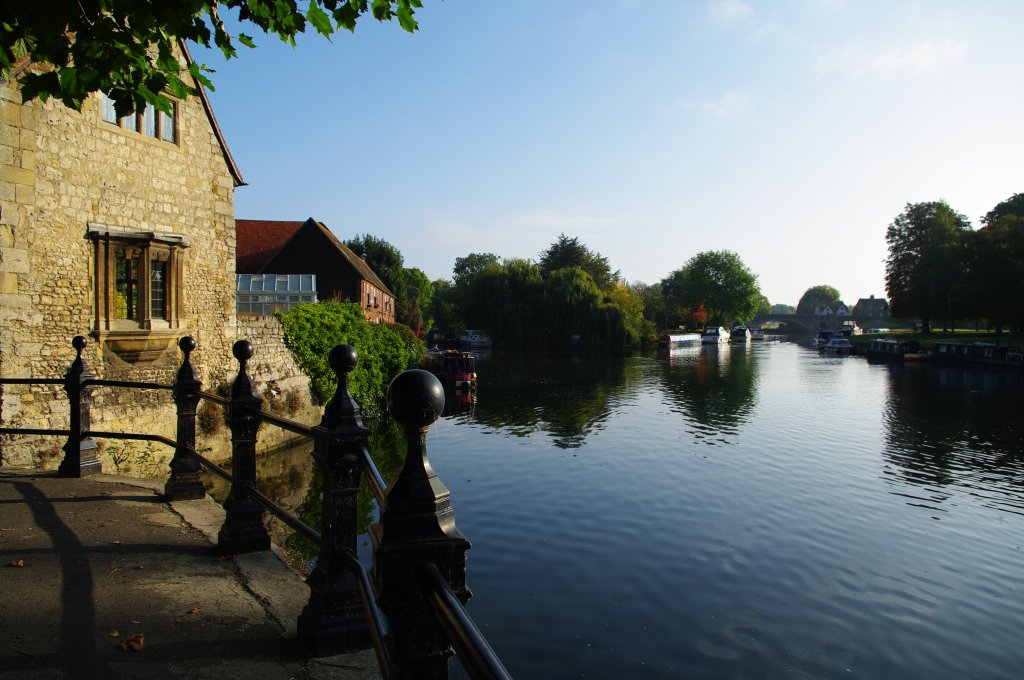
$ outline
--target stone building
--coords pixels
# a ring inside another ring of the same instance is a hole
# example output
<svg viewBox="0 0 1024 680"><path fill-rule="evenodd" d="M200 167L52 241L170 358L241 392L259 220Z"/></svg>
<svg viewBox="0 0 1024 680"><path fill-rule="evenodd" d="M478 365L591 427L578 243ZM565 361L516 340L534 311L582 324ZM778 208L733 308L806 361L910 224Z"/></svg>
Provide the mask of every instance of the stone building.
<svg viewBox="0 0 1024 680"><path fill-rule="evenodd" d="M22 103L17 71L0 86L0 377L62 377L75 355L70 343L74 335L87 335L86 363L100 378L171 383L180 358L176 343L184 335L193 335L199 344L192 360L207 388L226 382L236 368L230 348L236 338L234 190L244 183L224 140L205 94L175 102L171 116L148 109L119 119L109 99L97 93L85 100L79 113L54 100ZM149 432L175 437L175 418L169 392L116 389L99 387L93 396L93 430ZM2 395L0 419L5 426L33 428L67 428L68 407L59 386L26 388L9 385ZM59 461L61 439L4 438L0 463L52 467ZM110 472L111 452L123 445L107 443L103 467ZM150 454L161 461L170 451L158 450Z"/></svg>

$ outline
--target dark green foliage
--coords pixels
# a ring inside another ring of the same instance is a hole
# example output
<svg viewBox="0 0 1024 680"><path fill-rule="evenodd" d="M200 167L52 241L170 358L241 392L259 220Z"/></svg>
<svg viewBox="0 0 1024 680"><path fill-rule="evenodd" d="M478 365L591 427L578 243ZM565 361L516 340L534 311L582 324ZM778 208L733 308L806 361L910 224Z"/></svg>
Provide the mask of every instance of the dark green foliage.
<svg viewBox="0 0 1024 680"><path fill-rule="evenodd" d="M1020 218L1024 218L1024 193L1017 193L1005 200L1001 202L994 208L981 218L981 222L986 226L995 222L1004 217L1012 215Z"/></svg>
<svg viewBox="0 0 1024 680"><path fill-rule="evenodd" d="M399 293L403 283L402 274L404 259L401 253L397 248L387 241L369 234L365 234L343 241L345 245L364 261L391 291L395 294L396 300L402 297Z"/></svg>
<svg viewBox="0 0 1024 680"><path fill-rule="evenodd" d="M832 286L823 284L808 288L798 302L797 309L804 309L806 305L814 306L820 304L831 303L841 299L840 293L838 289Z"/></svg>
<svg viewBox="0 0 1024 680"><path fill-rule="evenodd" d="M23 100L56 98L77 111L87 95L100 90L111 94L119 115L144 108L146 102L165 112L171 112L167 92L179 97L197 94L200 85L213 89L201 66L181 63L174 57L179 41L190 41L207 47L216 46L228 59L237 56L236 44L255 47L252 37L243 33L229 35L220 12L234 12L240 22L294 46L296 37L311 24L317 33L328 36L341 29L353 31L359 18L366 13L383 22L396 17L403 30L416 31L415 10L421 7L421 0L313 0L300 9L294 0L78 0L13 0L0 3L0 67L7 78L15 62L27 55L35 62L47 64L53 68L21 74Z"/></svg>
<svg viewBox="0 0 1024 680"><path fill-rule="evenodd" d="M539 264L542 275L546 278L558 270L576 267L587 273L598 287L603 290L610 288L618 278L619 272L612 273L607 258L596 252L590 250L576 238L569 238L564 234L560 234L557 241L540 254Z"/></svg>
<svg viewBox="0 0 1024 680"><path fill-rule="evenodd" d="M282 322L285 343L296 356L301 368L310 376L315 398L324 405L333 395L336 387L336 377L328 362L329 351L337 344L349 344L355 348L359 356L358 367L349 375L349 389L368 419L377 419L383 415L386 391L391 380L401 371L417 366L423 354L423 345L405 332L401 334L389 325L367 323L359 304L329 301L310 305L301 305L278 315Z"/></svg>
<svg viewBox="0 0 1024 680"><path fill-rule="evenodd" d="M966 235L972 233L969 221L943 201L911 204L889 225L886 238L889 250L886 266L886 287L893 315L899 317L920 317L926 331L933 319L941 319L945 325L952 324L957 316L958 293L962 297Z"/></svg>
<svg viewBox="0 0 1024 680"><path fill-rule="evenodd" d="M770 312L772 314L796 314L796 308L790 305L780 304L771 305Z"/></svg>

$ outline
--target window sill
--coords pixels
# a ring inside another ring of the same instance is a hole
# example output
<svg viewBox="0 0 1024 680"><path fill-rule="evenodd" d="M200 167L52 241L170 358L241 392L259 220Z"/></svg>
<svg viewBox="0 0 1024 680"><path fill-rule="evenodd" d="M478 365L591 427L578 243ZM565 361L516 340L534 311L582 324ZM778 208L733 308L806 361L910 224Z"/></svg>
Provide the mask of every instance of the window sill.
<svg viewBox="0 0 1024 680"><path fill-rule="evenodd" d="M127 330L93 331L92 335L97 339L99 345L103 348L105 361L115 366L134 365L149 365L176 362L176 342L184 333L179 330L156 330L134 329Z"/></svg>

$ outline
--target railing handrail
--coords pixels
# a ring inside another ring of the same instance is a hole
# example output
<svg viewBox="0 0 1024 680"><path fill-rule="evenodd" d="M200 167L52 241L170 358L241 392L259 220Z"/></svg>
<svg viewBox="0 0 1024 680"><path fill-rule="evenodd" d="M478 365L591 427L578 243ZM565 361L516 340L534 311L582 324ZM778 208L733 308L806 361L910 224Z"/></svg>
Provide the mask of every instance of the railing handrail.
<svg viewBox="0 0 1024 680"><path fill-rule="evenodd" d="M427 562L420 565L417 571L417 577L432 605L438 620L464 668L474 680L511 680L511 676L441 574L436 564Z"/></svg>
<svg viewBox="0 0 1024 680"><path fill-rule="evenodd" d="M470 544L447 519L440 538L433 530L417 535L431 511L439 519L446 511L449 493L443 484L431 485L425 446L426 430L443 408L443 389L423 381L423 371L407 371L394 380L388 394L388 409L405 429L408 446L406 462L394 487L403 487L396 512L390 514L389 488L366 447L367 431L347 387L347 373L355 367L357 358L353 348L339 345L331 352L330 363L338 375L338 388L319 425L309 426L265 411L245 368L254 351L249 341L236 342L233 351L241 366L229 399L203 390L188 357L197 345L191 337L183 337L178 343L185 356L174 384L99 379L88 369L82 356L87 340L79 335L72 342L78 354L64 378L0 378L0 385L62 385L71 405L71 423L68 429L0 427L0 434L60 435L69 437L59 472L63 476L80 476L101 471L93 437L156 442L175 448L165 494L172 499L202 498L206 491L198 477L200 466L231 483L231 493L225 502L226 518L217 541L229 552L267 549L270 542L261 518L263 509L321 548L317 567L307 580L311 589L310 601L299 618L299 636L314 647L322 637L338 635L338 612L355 606L366 627L362 639L374 647L384 680L411 676L447 677L447 659L453 647L471 678L506 680L511 677L461 604L472 595L464 586L465 554ZM317 531L257 489L255 455L256 432L261 421L314 441L313 458L325 476L323 531ZM95 387L172 391L178 414L177 438L144 433L91 430L88 393ZM195 448L196 407L203 398L226 407L232 429L232 472L202 456ZM380 543L375 549L374 577L384 599L378 604L367 570L355 557L355 518L344 514L355 510L355 494L364 479L381 509ZM409 642L417 634L420 612L437 623L436 633L425 632L434 651ZM355 579L338 591L340 573L349 573ZM359 630L346 632L347 645L359 638ZM392 392L401 381L400 389L393 409ZM443 543L446 557L437 557L436 549ZM405 572L414 582L395 579ZM406 563L396 572L396 559ZM348 500L338 501L339 492Z"/></svg>

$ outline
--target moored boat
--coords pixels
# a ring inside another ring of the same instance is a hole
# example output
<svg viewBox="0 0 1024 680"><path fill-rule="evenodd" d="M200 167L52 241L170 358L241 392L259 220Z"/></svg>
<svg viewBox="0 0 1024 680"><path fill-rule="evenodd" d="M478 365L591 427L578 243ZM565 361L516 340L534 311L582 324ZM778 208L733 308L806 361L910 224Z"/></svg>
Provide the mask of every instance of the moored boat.
<svg viewBox="0 0 1024 680"><path fill-rule="evenodd" d="M432 347L427 353L425 358L426 368L437 377L446 388L463 389L475 389L477 384L477 376L475 364L475 357L472 353L456 350L440 350Z"/></svg>
<svg viewBox="0 0 1024 680"><path fill-rule="evenodd" d="M702 344L711 344L728 343L730 339L730 332L723 327L719 326L720 327L706 327L701 336L701 340Z"/></svg>
<svg viewBox="0 0 1024 680"><path fill-rule="evenodd" d="M934 343L928 353L928 360L932 362L982 367L1000 368L1014 370L1024 370L1024 354L1019 348L984 342L975 342L971 343L950 341L940 341Z"/></svg>
<svg viewBox="0 0 1024 680"><path fill-rule="evenodd" d="M869 341L864 349L864 353L868 359L891 361L923 361L926 356L918 342L911 340L900 340L893 338L877 338Z"/></svg>
<svg viewBox="0 0 1024 680"><path fill-rule="evenodd" d="M685 333L681 334L668 334L664 335L659 338L659 347L666 348L684 346L689 345L700 344L702 340L701 334L697 333Z"/></svg>
<svg viewBox="0 0 1024 680"><path fill-rule="evenodd" d="M766 335L765 330L759 327L750 328L750 339L753 341L763 341L766 339Z"/></svg>
<svg viewBox="0 0 1024 680"><path fill-rule="evenodd" d="M848 355L853 353L854 348L851 342L845 337L839 334L835 334L823 345L823 349L826 354L837 355Z"/></svg>
<svg viewBox="0 0 1024 680"><path fill-rule="evenodd" d="M476 330L471 330L467 329L459 338L459 342L462 349L466 350L471 349L483 349L492 347L492 341L488 334L482 331Z"/></svg>
<svg viewBox="0 0 1024 680"><path fill-rule="evenodd" d="M750 342L751 338L751 332L746 326L735 326L730 333L730 343L743 344Z"/></svg>
<svg viewBox="0 0 1024 680"><path fill-rule="evenodd" d="M836 335L836 331L825 329L820 329L817 333L812 345L817 349L823 349L825 345L832 337Z"/></svg>

